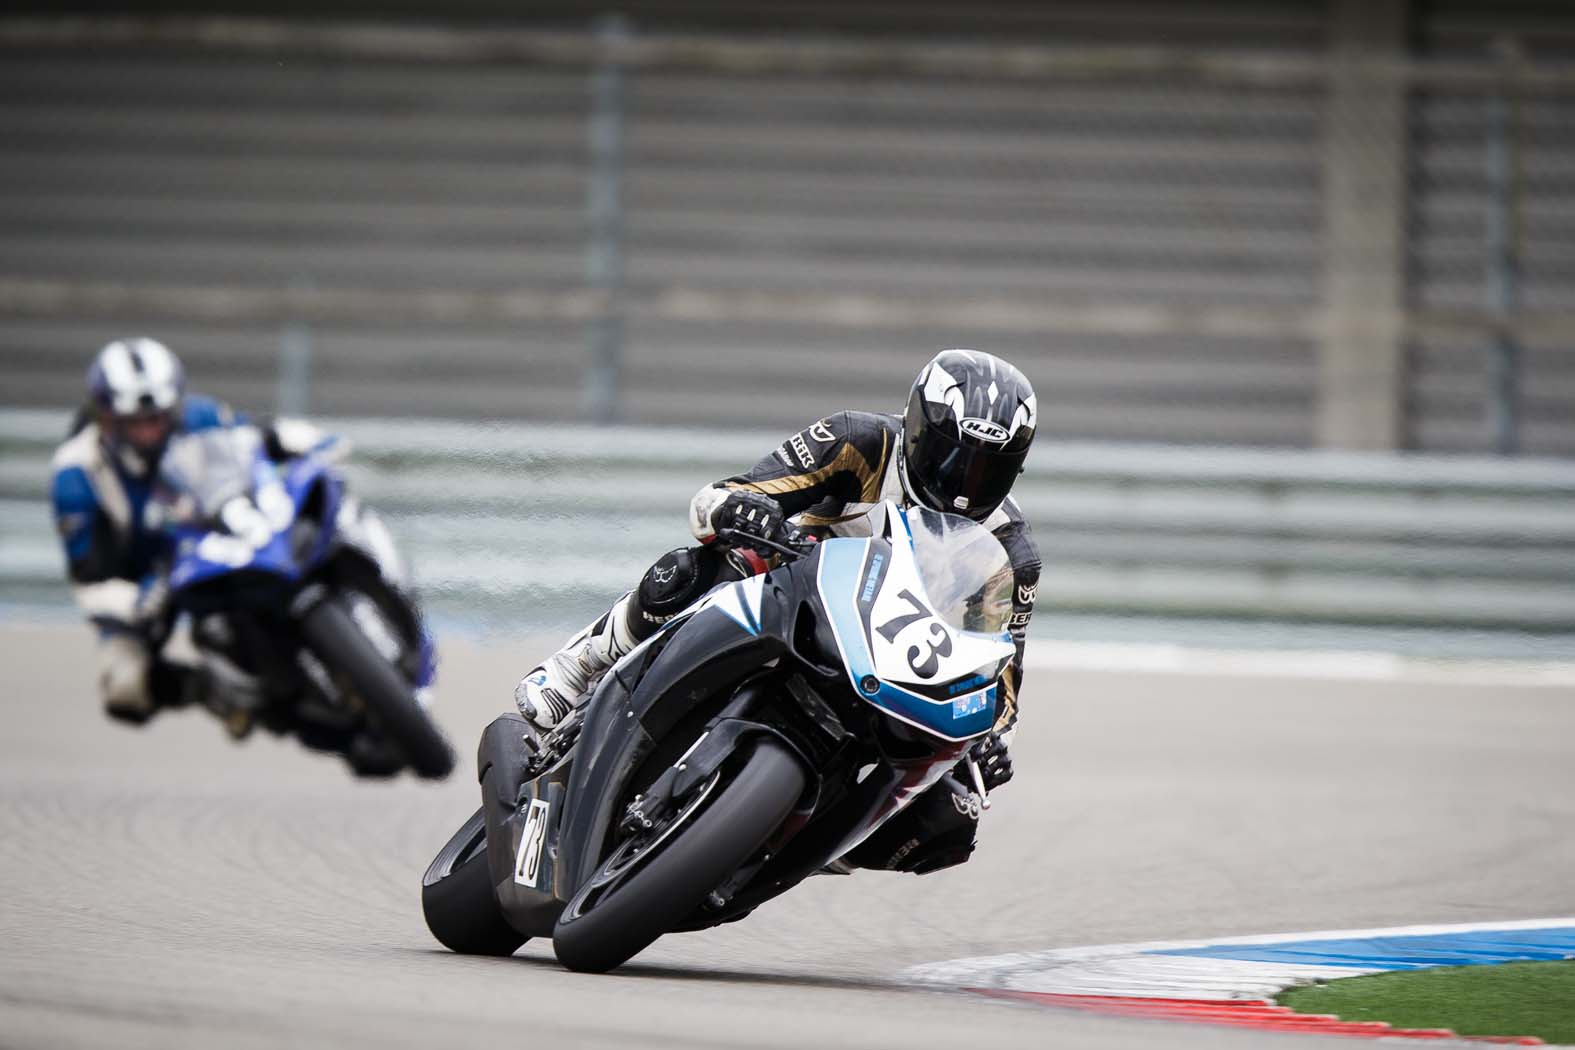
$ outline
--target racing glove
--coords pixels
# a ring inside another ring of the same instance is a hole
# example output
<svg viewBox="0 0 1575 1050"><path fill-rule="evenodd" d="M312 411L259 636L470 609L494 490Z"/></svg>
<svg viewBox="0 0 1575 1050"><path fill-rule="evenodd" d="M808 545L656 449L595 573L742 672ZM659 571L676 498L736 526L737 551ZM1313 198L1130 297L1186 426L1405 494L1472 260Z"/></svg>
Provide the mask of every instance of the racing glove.
<svg viewBox="0 0 1575 1050"><path fill-rule="evenodd" d="M702 539L714 538L719 531L730 530L767 539L776 539L782 530L785 517L783 509L776 501L767 496L747 490L716 490L720 495L707 510L705 523L709 536L701 536Z"/></svg>
<svg viewBox="0 0 1575 1050"><path fill-rule="evenodd" d="M326 433L314 424L301 419L281 416L261 425L265 451L269 459L277 463L316 452L333 462L339 462L346 458L350 450L350 442L339 436Z"/></svg>
<svg viewBox="0 0 1575 1050"><path fill-rule="evenodd" d="M1013 768L1006 742L1000 734L992 733L971 747L968 755L979 767L985 788L989 792L1013 779ZM969 774L964 768L962 778L965 783L969 782Z"/></svg>

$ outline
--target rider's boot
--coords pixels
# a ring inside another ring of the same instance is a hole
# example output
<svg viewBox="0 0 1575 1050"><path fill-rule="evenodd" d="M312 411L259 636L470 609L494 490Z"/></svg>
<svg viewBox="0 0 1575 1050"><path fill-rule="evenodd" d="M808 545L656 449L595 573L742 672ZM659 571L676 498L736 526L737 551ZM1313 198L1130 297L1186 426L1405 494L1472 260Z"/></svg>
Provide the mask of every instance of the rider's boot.
<svg viewBox="0 0 1575 1050"><path fill-rule="evenodd" d="M200 701L203 696L204 684L200 670L187 664L155 658L148 675L149 690L158 708L182 708Z"/></svg>
<svg viewBox="0 0 1575 1050"><path fill-rule="evenodd" d="M260 679L241 668L225 656L213 651L204 651L202 666L194 674L197 697L223 725L233 741L245 740L255 727L258 713L263 705L263 691Z"/></svg>
<svg viewBox="0 0 1575 1050"><path fill-rule="evenodd" d="M515 700L522 715L542 729L551 729L584 703L596 681L615 663L639 643L630 626L630 603L636 599L632 591L616 602L606 614L570 639L564 647L526 674L516 687Z"/></svg>
<svg viewBox="0 0 1575 1050"><path fill-rule="evenodd" d="M362 731L354 734L350 739L344 753L346 762L357 776L373 778L391 777L401 771L405 765L404 756L395 746L377 734L369 731Z"/></svg>

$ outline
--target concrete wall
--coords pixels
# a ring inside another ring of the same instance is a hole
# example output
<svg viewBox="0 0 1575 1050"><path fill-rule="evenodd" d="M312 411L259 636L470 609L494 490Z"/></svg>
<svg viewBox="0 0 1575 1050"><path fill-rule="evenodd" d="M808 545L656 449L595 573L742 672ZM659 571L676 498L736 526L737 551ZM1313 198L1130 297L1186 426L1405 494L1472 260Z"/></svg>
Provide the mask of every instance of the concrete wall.
<svg viewBox="0 0 1575 1050"><path fill-rule="evenodd" d="M1284 3L922 5L886 10L654 3L629 7L641 38L680 43L629 66L624 420L792 428L837 406L894 407L921 362L944 345L976 345L1011 356L1038 384L1047 434L1067 438L1262 445L1487 449L1490 345L1482 240L1481 120L1449 124L1426 91L1392 69L1398 51L1472 61L1484 26L1555 41L1573 19L1453 5ZM96 344L130 329L158 334L190 360L200 385L251 408L275 402L282 333L308 320L314 412L566 421L584 417L588 321L599 307L585 292L588 73L580 31L513 48L508 31L440 30L432 40L469 42L444 58L363 38L324 47L311 21L262 48L218 34L49 47L13 36L0 71L0 127L9 148L0 176L0 380L11 404L63 404L77 396L80 371ZM1575 453L1575 382L1563 183L1575 121L1566 89L1528 102L1526 304L1543 323L1524 345L1522 448L1537 454ZM583 8L545 5L537 30L585 25ZM1329 55L1352 57L1367 79L1329 81ZM1468 77L1466 113L1479 113L1485 88Z"/></svg>

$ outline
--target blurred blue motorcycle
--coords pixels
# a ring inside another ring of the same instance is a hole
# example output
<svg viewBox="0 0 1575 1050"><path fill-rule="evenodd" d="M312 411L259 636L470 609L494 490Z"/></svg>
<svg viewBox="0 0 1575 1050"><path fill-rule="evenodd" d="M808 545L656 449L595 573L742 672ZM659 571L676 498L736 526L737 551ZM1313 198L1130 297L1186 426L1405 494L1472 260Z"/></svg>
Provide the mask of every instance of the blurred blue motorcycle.
<svg viewBox="0 0 1575 1050"><path fill-rule="evenodd" d="M276 464L266 454L262 434L250 425L192 433L173 440L161 462L158 503L173 541L168 581L169 615L187 614L214 705L238 737L257 724L277 734L293 733L309 747L340 752L359 775L388 776L408 767L424 778L445 778L454 768L454 752L427 711L436 653L408 587L401 561L382 522L349 495L334 465L336 442L326 441L308 453Z"/></svg>

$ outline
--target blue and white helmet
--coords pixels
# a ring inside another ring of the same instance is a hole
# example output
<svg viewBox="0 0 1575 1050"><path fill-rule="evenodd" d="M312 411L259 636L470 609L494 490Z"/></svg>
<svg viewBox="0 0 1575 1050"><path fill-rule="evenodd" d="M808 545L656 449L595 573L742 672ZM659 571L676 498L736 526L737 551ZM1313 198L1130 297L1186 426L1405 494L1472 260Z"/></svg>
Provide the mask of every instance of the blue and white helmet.
<svg viewBox="0 0 1575 1050"><path fill-rule="evenodd" d="M97 408L118 417L175 412L184 393L185 381L184 369L176 356L163 343L140 337L113 341L98 352L88 372L87 380L90 397Z"/></svg>
<svg viewBox="0 0 1575 1050"><path fill-rule="evenodd" d="M87 380L90 403L97 415L105 448L129 469L139 473L149 472L156 464L165 441L178 423L185 389L185 371L179 360L163 343L144 337L115 340L99 351L88 371ZM166 425L162 439L151 443L130 440L125 432L128 423L162 418Z"/></svg>

